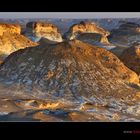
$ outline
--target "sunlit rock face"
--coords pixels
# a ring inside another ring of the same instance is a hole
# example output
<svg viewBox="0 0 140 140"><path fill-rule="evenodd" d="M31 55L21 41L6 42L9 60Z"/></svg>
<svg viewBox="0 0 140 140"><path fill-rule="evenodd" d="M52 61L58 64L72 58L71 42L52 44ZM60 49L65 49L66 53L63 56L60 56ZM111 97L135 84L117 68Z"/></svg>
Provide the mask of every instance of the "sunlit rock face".
<svg viewBox="0 0 140 140"><path fill-rule="evenodd" d="M8 56L0 68L0 79L2 83L8 83L9 87L14 86L15 91L18 87L18 92L23 89L27 90L29 89L33 96L41 98L63 98L68 100L75 99L80 100L84 98L93 99L97 96L102 96L107 97L107 95L114 97L116 96L120 97L125 96L125 97L136 90L129 87L129 83L132 84L138 84L139 80L137 74L129 69L114 55L108 51L102 48L95 46L76 40L68 41L52 45L41 46L23 49L15 52ZM10 94L17 94L14 92Z"/></svg>
<svg viewBox="0 0 140 140"><path fill-rule="evenodd" d="M132 69L134 71L139 75L140 75L140 43L135 43L129 48L124 50L121 56L120 57L120 58L128 68Z"/></svg>
<svg viewBox="0 0 140 140"><path fill-rule="evenodd" d="M6 32L13 33L20 34L21 30L21 29L20 25L16 24L10 24L4 23L0 23L0 36L4 35L2 34Z"/></svg>
<svg viewBox="0 0 140 140"><path fill-rule="evenodd" d="M75 24L71 26L68 32L64 34L64 38L67 39L71 40L77 38L77 36L81 35L79 34L90 33L102 35L101 36L100 42L105 44L109 44L109 42L107 38L107 37L110 33L104 29L100 27L96 24L91 22L82 22L84 21L80 22L79 24ZM94 41L94 38L93 39Z"/></svg>
<svg viewBox="0 0 140 140"><path fill-rule="evenodd" d="M138 43L140 40L140 25L132 22L125 22L121 24L117 29L113 29L111 32L111 36L110 34L109 38L111 42L126 46L128 46L133 43L137 41Z"/></svg>
<svg viewBox="0 0 140 140"><path fill-rule="evenodd" d="M62 38L60 32L59 34L58 28L54 25L50 23L44 22L31 22L27 23L26 27L26 31L25 35L28 37L32 40L36 42L38 42L42 37L46 38L51 41L62 42Z"/></svg>
<svg viewBox="0 0 140 140"><path fill-rule="evenodd" d="M20 34L21 29L19 25L17 24L7 24L1 23L0 26L0 63L2 63L5 58L6 57L11 53L18 50L18 49L22 49L27 47L36 46L37 46L37 43L33 42L27 38Z"/></svg>

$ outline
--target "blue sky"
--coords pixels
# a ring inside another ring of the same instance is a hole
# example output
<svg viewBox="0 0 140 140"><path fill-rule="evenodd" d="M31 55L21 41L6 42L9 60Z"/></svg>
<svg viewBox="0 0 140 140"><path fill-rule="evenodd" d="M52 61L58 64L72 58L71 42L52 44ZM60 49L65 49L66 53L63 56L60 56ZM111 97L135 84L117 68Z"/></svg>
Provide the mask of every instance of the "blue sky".
<svg viewBox="0 0 140 140"><path fill-rule="evenodd" d="M0 12L0 18L73 18L77 19L80 18L89 18L87 19L94 18L138 18L136 17L140 18L140 12Z"/></svg>

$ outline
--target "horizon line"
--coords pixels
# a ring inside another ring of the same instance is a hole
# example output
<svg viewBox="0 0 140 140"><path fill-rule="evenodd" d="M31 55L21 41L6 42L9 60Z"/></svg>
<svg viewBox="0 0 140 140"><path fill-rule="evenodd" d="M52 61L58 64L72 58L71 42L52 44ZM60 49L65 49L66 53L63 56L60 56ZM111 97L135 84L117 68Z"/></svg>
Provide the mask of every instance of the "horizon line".
<svg viewBox="0 0 140 140"><path fill-rule="evenodd" d="M140 12L0 12L0 18L6 19L10 19L27 18L32 18L30 19L37 18L51 18L62 19L60 18L69 19L90 19L94 18L98 19L103 18L140 18Z"/></svg>

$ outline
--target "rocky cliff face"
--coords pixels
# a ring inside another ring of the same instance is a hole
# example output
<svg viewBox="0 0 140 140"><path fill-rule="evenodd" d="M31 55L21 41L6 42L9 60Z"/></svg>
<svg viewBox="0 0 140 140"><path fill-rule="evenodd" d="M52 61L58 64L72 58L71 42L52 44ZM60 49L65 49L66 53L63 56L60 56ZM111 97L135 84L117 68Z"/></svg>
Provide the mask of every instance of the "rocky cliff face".
<svg viewBox="0 0 140 140"><path fill-rule="evenodd" d="M130 87L129 84L138 84L139 80L137 74L129 69L114 55L108 51L102 48L95 46L76 40L72 40L52 45L48 45L45 47L40 46L36 47L28 48L17 51L8 56L0 68L1 83L9 83L8 87L14 86L14 90L18 90L18 93L14 91L14 92L10 94L19 94L19 91L24 90L24 95L28 90L31 91L27 94L37 97L42 98L47 98L51 97L51 101L53 98L56 99L63 98L69 100L74 99L81 100L85 98L93 99L97 96L123 97L129 95L130 92L136 91Z"/></svg>
<svg viewBox="0 0 140 140"><path fill-rule="evenodd" d="M12 24L0 23L0 36L4 35L2 34L6 32L13 33L20 34L21 30L21 29L20 25L16 24Z"/></svg>
<svg viewBox="0 0 140 140"><path fill-rule="evenodd" d="M107 37L110 33L104 29L98 26L97 25L97 24L89 22L80 22L79 24L75 24L72 26L70 28L68 32L64 34L64 38L71 40L77 38L77 36L79 36L81 34L86 33L90 33L102 35L101 36L100 42L102 43L109 44L109 42L107 38ZM94 41L94 38L93 39Z"/></svg>
<svg viewBox="0 0 140 140"><path fill-rule="evenodd" d="M31 22L27 23L26 27L26 31L25 35L31 39L32 40L36 42L38 41L43 37L49 39L51 41L62 42L62 38L60 32L59 32L57 27L54 25L50 23L44 22Z"/></svg>
<svg viewBox="0 0 140 140"><path fill-rule="evenodd" d="M120 57L120 58L128 68L132 69L134 71L139 75L140 73L140 44L139 43L135 43L129 48L124 50L121 56Z"/></svg>

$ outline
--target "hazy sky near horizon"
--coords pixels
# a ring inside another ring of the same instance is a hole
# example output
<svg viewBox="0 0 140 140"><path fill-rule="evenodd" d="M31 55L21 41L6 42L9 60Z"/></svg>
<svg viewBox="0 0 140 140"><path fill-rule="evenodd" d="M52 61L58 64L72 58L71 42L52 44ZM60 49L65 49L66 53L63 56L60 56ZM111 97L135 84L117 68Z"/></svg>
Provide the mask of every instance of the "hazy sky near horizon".
<svg viewBox="0 0 140 140"><path fill-rule="evenodd" d="M11 18L9 19L15 18L13 19L20 18L71 18L75 19L86 18L90 19L91 18L140 18L140 12L0 12L0 18L5 18L3 19Z"/></svg>

